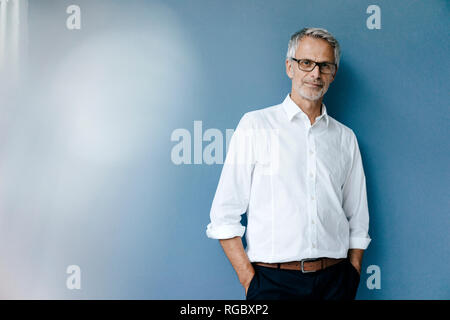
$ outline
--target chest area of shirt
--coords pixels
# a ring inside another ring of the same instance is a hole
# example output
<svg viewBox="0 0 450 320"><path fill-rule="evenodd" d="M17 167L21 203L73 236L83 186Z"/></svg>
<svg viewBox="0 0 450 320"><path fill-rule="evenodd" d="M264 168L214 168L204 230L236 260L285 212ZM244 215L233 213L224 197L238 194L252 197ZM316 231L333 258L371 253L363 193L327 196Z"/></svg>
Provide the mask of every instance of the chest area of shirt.
<svg viewBox="0 0 450 320"><path fill-rule="evenodd" d="M256 151L256 165L264 169L262 174L270 174L288 176L295 173L303 173L312 176L330 177L336 184L342 184L347 172L351 157L349 148L343 145L340 135L322 131L319 133L297 130L297 131L286 129L272 129L256 137L257 146Z"/></svg>

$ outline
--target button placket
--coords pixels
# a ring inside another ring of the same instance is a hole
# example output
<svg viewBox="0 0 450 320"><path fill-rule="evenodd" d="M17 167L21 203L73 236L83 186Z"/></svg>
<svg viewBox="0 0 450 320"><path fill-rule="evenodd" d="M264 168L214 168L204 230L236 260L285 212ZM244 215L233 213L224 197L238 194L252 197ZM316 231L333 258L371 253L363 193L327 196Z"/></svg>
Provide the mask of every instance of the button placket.
<svg viewBox="0 0 450 320"><path fill-rule="evenodd" d="M310 176L307 180L308 191L310 202L308 206L309 210L309 215L311 223L310 228L310 239L311 247L313 250L317 249L317 224L314 222L317 221L317 208L316 183L316 148L315 141L314 132L311 127L308 131L307 138L308 157L307 166L307 177Z"/></svg>

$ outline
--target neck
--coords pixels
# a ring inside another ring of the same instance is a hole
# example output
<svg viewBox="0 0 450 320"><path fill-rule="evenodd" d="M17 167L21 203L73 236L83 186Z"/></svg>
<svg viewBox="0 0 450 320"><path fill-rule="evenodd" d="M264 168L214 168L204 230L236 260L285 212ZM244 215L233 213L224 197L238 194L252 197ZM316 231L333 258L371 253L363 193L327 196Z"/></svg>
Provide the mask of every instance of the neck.
<svg viewBox="0 0 450 320"><path fill-rule="evenodd" d="M311 125L314 124L316 117L320 116L322 111L321 109L323 96L320 99L316 100L309 100L305 99L296 93L293 89L290 94L291 98L294 102L308 117L310 119Z"/></svg>

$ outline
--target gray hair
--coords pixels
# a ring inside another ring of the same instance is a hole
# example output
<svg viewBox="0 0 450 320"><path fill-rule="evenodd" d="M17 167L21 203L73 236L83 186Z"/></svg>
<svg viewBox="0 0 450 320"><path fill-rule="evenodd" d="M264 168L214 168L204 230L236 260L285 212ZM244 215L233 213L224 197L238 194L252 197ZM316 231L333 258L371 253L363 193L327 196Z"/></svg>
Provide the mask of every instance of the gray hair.
<svg viewBox="0 0 450 320"><path fill-rule="evenodd" d="M327 30L319 28L303 28L303 29L293 34L290 39L286 56L287 60L288 59L294 58L299 43L301 39L307 36L315 38L322 39L326 40L334 49L335 62L338 68L339 67L340 55L340 46L338 41Z"/></svg>

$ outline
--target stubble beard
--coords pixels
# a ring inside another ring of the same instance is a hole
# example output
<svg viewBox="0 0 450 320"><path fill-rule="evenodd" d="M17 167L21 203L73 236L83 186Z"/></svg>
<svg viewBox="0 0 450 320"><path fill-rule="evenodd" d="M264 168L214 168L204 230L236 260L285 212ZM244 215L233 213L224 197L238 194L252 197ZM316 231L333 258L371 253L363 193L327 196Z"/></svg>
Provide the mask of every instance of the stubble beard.
<svg viewBox="0 0 450 320"><path fill-rule="evenodd" d="M326 88L323 84L322 88L319 89L321 90L315 91L314 89L306 87L304 83L303 85L296 90L299 95L305 99L313 101L319 100L326 92L328 88Z"/></svg>

